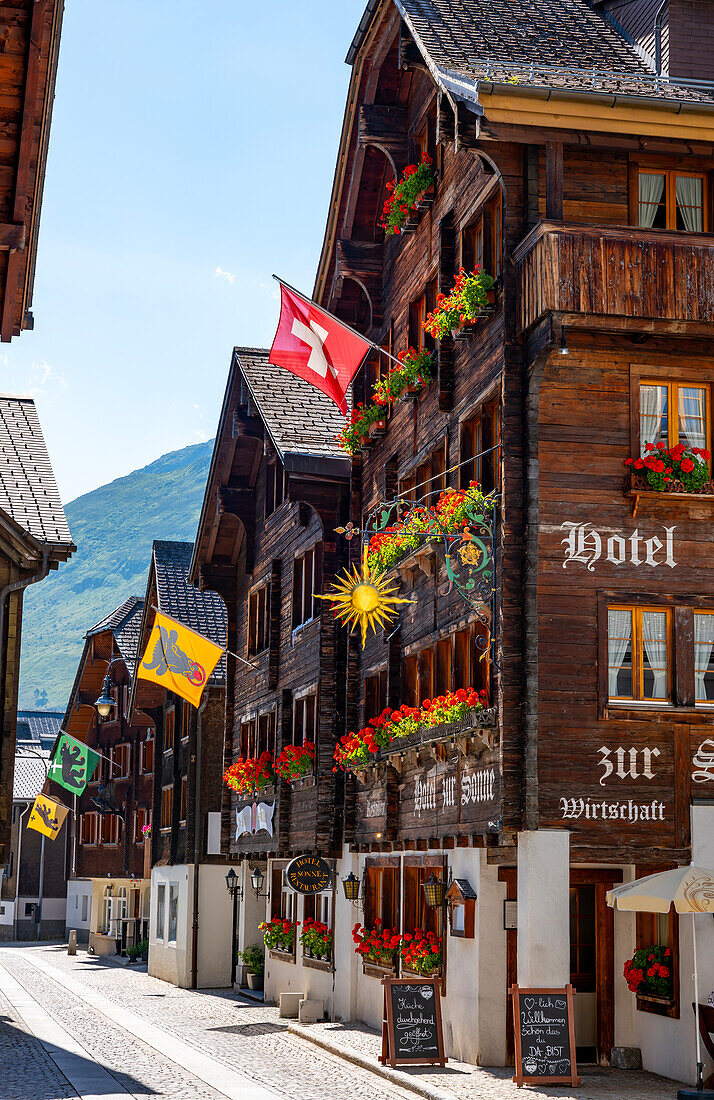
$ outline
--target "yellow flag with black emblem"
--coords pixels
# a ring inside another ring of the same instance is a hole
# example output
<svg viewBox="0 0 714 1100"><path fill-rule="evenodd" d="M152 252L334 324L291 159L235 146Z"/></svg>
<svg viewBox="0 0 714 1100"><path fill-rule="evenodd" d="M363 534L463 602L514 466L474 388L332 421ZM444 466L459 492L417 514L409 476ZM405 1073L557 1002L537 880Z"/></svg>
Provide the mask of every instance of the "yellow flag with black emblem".
<svg viewBox="0 0 714 1100"><path fill-rule="evenodd" d="M28 827L41 833L53 840L57 837L69 812L69 808L43 794L37 794L28 823Z"/></svg>
<svg viewBox="0 0 714 1100"><path fill-rule="evenodd" d="M224 650L198 633L169 617L157 612L151 634L145 651L136 673L137 677L152 681L177 694L195 707L199 706L205 685L222 655Z"/></svg>

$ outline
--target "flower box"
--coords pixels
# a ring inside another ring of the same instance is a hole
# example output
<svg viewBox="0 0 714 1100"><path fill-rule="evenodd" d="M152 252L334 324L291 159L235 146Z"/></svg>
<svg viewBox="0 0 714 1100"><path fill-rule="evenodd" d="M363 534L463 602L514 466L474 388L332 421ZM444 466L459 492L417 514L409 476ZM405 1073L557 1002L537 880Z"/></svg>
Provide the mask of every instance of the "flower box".
<svg viewBox="0 0 714 1100"><path fill-rule="evenodd" d="M293 964L295 963L295 956L294 951L285 951L277 949L270 949L268 953L270 958L278 961L287 962Z"/></svg>
<svg viewBox="0 0 714 1100"><path fill-rule="evenodd" d="M379 419L371 423L369 427L369 436L380 436L385 434L387 427L386 419Z"/></svg>
<svg viewBox="0 0 714 1100"><path fill-rule="evenodd" d="M693 492L687 489L681 481L673 480L663 489L653 489L644 475L632 473L625 479L624 495L632 501L632 516L636 516L641 499L657 501L667 504L686 502L714 502L714 482L710 479L701 486L698 492Z"/></svg>
<svg viewBox="0 0 714 1100"><path fill-rule="evenodd" d="M470 274L461 267L449 295L438 294L435 307L428 315L423 324L423 329L436 339L442 339L450 333L456 339L466 338L472 333L468 326L476 322L492 302L489 295L494 285L493 280L479 264Z"/></svg>
<svg viewBox="0 0 714 1100"><path fill-rule="evenodd" d="M473 336L479 319L478 317L473 319L466 319L460 323L458 327L451 329L451 335L454 340L465 340Z"/></svg>
<svg viewBox="0 0 714 1100"><path fill-rule="evenodd" d="M376 755L376 759L387 758L395 753L411 748L419 748L429 744L445 742L487 729L495 728L497 721L495 708L481 709L474 708L460 721L422 728L406 737L396 739Z"/></svg>
<svg viewBox="0 0 714 1100"><path fill-rule="evenodd" d="M428 198L433 195L434 177L431 157L424 152L420 164L407 165L398 182L388 182L386 186L389 196L384 203L380 223L386 234L399 234L405 231L410 231L417 225L413 214L418 212L419 204L429 205Z"/></svg>
<svg viewBox="0 0 714 1100"><path fill-rule="evenodd" d="M302 960L303 965L307 968L329 973L332 973L334 969L333 964L331 959L322 959L309 956L303 955Z"/></svg>

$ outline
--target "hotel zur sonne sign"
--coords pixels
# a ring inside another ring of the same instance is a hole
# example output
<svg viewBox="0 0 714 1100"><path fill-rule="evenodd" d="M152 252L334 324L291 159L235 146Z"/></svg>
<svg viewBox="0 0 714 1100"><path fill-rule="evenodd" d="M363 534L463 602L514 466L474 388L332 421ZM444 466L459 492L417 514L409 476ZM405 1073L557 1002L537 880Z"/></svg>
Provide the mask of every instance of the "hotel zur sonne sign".
<svg viewBox="0 0 714 1100"><path fill-rule="evenodd" d="M291 861L285 872L285 879L289 886L298 894L311 895L322 892L330 887L332 880L332 872L327 862L319 856L309 855L302 855Z"/></svg>

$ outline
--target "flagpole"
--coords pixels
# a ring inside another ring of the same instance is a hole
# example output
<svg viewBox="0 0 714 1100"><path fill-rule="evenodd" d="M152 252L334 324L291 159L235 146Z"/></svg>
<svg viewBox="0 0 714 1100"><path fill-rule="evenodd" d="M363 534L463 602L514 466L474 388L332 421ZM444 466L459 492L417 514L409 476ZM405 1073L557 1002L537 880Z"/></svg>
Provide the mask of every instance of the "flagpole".
<svg viewBox="0 0 714 1100"><path fill-rule="evenodd" d="M383 348L375 343L331 312L323 307L278 276L274 274L272 276L279 284L284 286L299 297L305 302L324 312L329 314L339 325L356 336L362 341L368 344L371 349L375 350L384 355L400 367L404 365L399 359Z"/></svg>
<svg viewBox="0 0 714 1100"><path fill-rule="evenodd" d="M246 660L237 654L225 647L220 646L203 635L165 613L160 611L154 604L150 608L165 618L175 623L183 629L187 630L203 640L208 642L224 653L232 656L255 671L260 671L260 667L251 662ZM166 657L165 650L164 657Z"/></svg>

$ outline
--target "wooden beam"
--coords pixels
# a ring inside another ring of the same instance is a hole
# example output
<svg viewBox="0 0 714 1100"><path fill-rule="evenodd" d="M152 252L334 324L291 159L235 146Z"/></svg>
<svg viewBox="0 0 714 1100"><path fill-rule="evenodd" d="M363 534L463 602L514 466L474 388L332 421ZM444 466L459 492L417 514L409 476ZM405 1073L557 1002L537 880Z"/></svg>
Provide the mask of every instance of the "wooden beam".
<svg viewBox="0 0 714 1100"><path fill-rule="evenodd" d="M557 221L562 221L563 215L563 142L546 141L546 218Z"/></svg>

